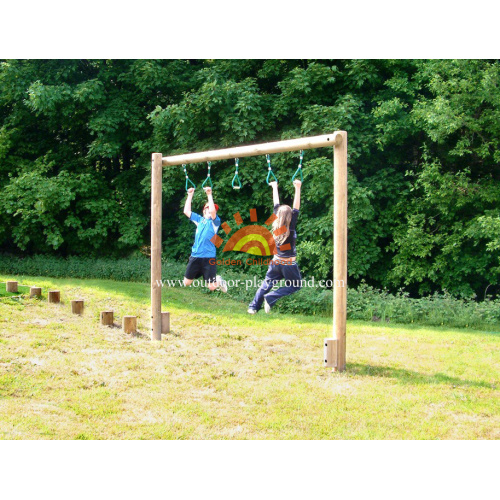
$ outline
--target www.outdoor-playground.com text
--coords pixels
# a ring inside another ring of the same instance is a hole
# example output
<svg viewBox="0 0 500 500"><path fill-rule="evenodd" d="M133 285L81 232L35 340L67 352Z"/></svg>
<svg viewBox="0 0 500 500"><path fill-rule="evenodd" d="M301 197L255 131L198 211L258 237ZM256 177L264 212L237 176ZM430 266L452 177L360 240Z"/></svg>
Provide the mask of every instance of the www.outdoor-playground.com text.
<svg viewBox="0 0 500 500"><path fill-rule="evenodd" d="M345 285L344 280L321 280L317 281L313 278L308 280L304 279L300 280L282 280L276 283L274 286L284 286L305 287L316 288L314 287L325 288L332 288L334 283L338 287L344 287ZM253 288L259 288L263 284L265 280L259 280L255 277L252 279L242 280L238 279L234 280L226 280L226 284L228 288L235 287L245 286L246 290ZM176 279L178 280L156 280L157 286L166 287L174 287L178 286L183 287L185 286L183 280ZM207 282L202 279L194 279L190 285L196 287L202 287L207 286Z"/></svg>

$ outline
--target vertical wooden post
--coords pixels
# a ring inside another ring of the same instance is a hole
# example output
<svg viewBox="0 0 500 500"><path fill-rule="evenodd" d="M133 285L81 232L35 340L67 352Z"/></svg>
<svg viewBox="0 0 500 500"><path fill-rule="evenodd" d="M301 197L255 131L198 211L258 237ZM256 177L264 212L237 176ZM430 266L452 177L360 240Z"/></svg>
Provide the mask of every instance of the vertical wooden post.
<svg viewBox="0 0 500 500"><path fill-rule="evenodd" d="M11 293L15 293L18 292L18 282L16 281L7 281L6 284L6 291Z"/></svg>
<svg viewBox="0 0 500 500"><path fill-rule="evenodd" d="M346 316L347 294L347 131L338 131L339 137L334 148L334 252L333 259L334 275L333 288L334 292L333 313L333 336L337 342L337 359L333 371L344 371L346 367Z"/></svg>
<svg viewBox="0 0 500 500"><path fill-rule="evenodd" d="M151 225L151 331L151 341L161 341L161 331L162 327L161 310L161 294L162 290L160 281L162 278L161 273L162 229L162 153L152 153L152 160L151 195L151 212L152 216Z"/></svg>
<svg viewBox="0 0 500 500"><path fill-rule="evenodd" d="M30 287L30 298L35 297L41 297L41 287Z"/></svg>

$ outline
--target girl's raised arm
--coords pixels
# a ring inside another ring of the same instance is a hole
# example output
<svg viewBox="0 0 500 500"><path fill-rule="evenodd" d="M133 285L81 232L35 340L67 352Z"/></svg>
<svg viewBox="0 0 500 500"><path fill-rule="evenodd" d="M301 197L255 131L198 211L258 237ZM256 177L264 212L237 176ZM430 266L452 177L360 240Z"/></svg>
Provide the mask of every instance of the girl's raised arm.
<svg viewBox="0 0 500 500"><path fill-rule="evenodd" d="M273 206L281 204L280 203L279 198L278 187L278 183L275 181L273 181L268 184L272 187L273 191Z"/></svg>
<svg viewBox="0 0 500 500"><path fill-rule="evenodd" d="M300 204L301 186L302 182L299 180L294 180L293 183L295 187L295 194L293 206L293 209L300 210Z"/></svg>

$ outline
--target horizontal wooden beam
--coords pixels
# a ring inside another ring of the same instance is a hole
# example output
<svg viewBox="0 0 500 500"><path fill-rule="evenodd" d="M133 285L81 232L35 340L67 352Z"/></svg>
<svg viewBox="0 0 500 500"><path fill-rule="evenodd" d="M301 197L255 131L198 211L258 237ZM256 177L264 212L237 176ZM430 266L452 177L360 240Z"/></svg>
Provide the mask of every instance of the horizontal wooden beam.
<svg viewBox="0 0 500 500"><path fill-rule="evenodd" d="M336 145L340 145L342 141L342 136L338 130L332 134L266 143L254 145L236 147L225 149L195 153L191 153L173 156L162 157L162 166L172 166L184 164L200 163L204 162L254 156L284 152L310 149L324 147L332 147Z"/></svg>

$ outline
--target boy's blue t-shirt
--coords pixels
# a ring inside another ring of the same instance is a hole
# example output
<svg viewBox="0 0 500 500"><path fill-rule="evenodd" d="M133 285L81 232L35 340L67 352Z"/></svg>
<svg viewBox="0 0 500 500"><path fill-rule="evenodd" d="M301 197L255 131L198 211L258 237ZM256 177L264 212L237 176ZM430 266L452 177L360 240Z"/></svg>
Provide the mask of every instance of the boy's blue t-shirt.
<svg viewBox="0 0 500 500"><path fill-rule="evenodd" d="M217 215L215 219L207 219L193 212L191 212L190 220L194 222L197 227L195 235L195 241L192 249L191 256L201 258L215 258L216 254L216 246L210 241L220 228L221 222L220 218Z"/></svg>

